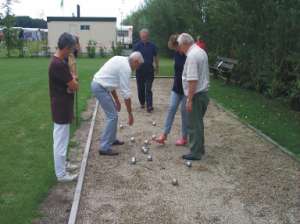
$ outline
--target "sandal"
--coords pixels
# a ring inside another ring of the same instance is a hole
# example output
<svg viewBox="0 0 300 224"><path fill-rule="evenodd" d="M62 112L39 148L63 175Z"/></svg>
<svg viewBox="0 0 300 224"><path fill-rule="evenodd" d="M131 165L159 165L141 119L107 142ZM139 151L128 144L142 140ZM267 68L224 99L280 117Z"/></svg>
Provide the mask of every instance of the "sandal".
<svg viewBox="0 0 300 224"><path fill-rule="evenodd" d="M167 141L167 136L164 134L160 135L157 139L156 137L155 141L160 144L165 144L166 139Z"/></svg>

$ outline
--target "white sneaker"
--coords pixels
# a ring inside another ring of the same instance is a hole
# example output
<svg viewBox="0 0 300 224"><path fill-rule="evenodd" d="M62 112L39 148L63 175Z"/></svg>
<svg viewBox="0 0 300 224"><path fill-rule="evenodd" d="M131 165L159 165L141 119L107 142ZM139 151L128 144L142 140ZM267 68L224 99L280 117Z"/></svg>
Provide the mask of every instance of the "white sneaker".
<svg viewBox="0 0 300 224"><path fill-rule="evenodd" d="M56 179L60 182L70 182L76 180L78 176L78 174L70 175L72 174L66 173L64 176L60 177L59 177Z"/></svg>
<svg viewBox="0 0 300 224"><path fill-rule="evenodd" d="M75 164L69 163L71 162L66 162L66 169L70 170L68 171L73 171L79 168L79 166Z"/></svg>

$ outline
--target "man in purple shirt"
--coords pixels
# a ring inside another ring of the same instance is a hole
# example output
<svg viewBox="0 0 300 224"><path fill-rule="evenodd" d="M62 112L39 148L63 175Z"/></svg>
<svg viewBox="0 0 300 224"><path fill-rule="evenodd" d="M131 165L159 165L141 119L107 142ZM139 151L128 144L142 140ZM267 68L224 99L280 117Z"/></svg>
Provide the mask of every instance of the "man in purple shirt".
<svg viewBox="0 0 300 224"><path fill-rule="evenodd" d="M149 41L149 31L146 29L142 29L139 34L140 34L140 41L134 46L133 51L139 51L142 55L144 59L144 62L136 72L137 85L138 91L138 95L139 101L141 105L141 108L145 108L145 102L147 107L147 112L151 113L153 110L152 88L152 84L154 79L154 69L157 75L158 74L159 62L157 52L157 47L153 43ZM153 62L155 62L155 67L153 66Z"/></svg>
<svg viewBox="0 0 300 224"><path fill-rule="evenodd" d="M65 60L71 52L73 52L75 45L75 39L70 33L64 33L59 37L58 44L58 48L51 60L49 67L49 89L52 117L54 125L53 134L53 145L54 163L55 173L58 181L63 182L71 181L76 179L78 175L72 175L66 172L66 157L69 140L70 126L73 119L73 114L74 94L78 89L79 85L75 77L72 76L68 65Z"/></svg>

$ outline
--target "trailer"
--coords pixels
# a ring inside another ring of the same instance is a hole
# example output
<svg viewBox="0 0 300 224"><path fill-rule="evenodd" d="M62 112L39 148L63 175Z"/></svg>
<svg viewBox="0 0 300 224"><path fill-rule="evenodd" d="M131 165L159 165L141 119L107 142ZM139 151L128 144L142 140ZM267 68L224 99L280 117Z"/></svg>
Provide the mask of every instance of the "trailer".
<svg viewBox="0 0 300 224"><path fill-rule="evenodd" d="M132 47L132 42L133 30L133 26L128 26L122 25L118 27L117 28L117 43L123 46L127 49L131 49Z"/></svg>

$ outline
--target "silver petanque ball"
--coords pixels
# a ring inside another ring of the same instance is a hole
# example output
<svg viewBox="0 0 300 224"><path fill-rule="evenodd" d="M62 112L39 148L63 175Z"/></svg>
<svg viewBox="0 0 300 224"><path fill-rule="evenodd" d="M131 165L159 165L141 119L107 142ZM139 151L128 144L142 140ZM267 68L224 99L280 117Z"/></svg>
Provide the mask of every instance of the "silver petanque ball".
<svg viewBox="0 0 300 224"><path fill-rule="evenodd" d="M154 120L152 123L153 126L156 126L156 122Z"/></svg>
<svg viewBox="0 0 300 224"><path fill-rule="evenodd" d="M123 129L124 127L121 123L119 126L120 129Z"/></svg>
<svg viewBox="0 0 300 224"><path fill-rule="evenodd" d="M153 161L153 159L151 155L148 155L147 157L147 161Z"/></svg>
<svg viewBox="0 0 300 224"><path fill-rule="evenodd" d="M134 164L132 165L136 164L136 159L137 158L133 157L131 159L131 164Z"/></svg>
<svg viewBox="0 0 300 224"><path fill-rule="evenodd" d="M186 164L186 166L190 168L191 166L192 168L192 162L191 161L187 161Z"/></svg>
<svg viewBox="0 0 300 224"><path fill-rule="evenodd" d="M172 185L174 186L178 186L178 180L175 178L173 178L172 181Z"/></svg>
<svg viewBox="0 0 300 224"><path fill-rule="evenodd" d="M155 140L156 139L156 135L152 135L152 140Z"/></svg>
<svg viewBox="0 0 300 224"><path fill-rule="evenodd" d="M142 147L142 151L144 154L148 154L149 150L146 146L144 146Z"/></svg>
<svg viewBox="0 0 300 224"><path fill-rule="evenodd" d="M150 143L150 141L146 139L144 142L145 145L149 145Z"/></svg>
<svg viewBox="0 0 300 224"><path fill-rule="evenodd" d="M130 140L131 142L135 142L135 138L133 137L131 137Z"/></svg>

